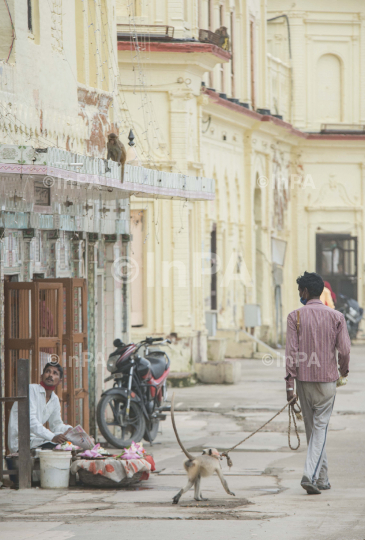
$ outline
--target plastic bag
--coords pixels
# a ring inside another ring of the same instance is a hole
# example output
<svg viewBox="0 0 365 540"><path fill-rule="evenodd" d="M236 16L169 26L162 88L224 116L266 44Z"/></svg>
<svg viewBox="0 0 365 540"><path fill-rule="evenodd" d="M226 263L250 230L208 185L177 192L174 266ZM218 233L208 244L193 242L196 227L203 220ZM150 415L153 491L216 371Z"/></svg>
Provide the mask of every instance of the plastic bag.
<svg viewBox="0 0 365 540"><path fill-rule="evenodd" d="M347 384L348 380L348 379L349 378L345 377L340 376L338 380L337 378L336 387L346 386L345 385Z"/></svg>
<svg viewBox="0 0 365 540"><path fill-rule="evenodd" d="M80 425L79 425L69 430L66 435L68 440L69 441L84 450L90 450L95 446L93 441Z"/></svg>

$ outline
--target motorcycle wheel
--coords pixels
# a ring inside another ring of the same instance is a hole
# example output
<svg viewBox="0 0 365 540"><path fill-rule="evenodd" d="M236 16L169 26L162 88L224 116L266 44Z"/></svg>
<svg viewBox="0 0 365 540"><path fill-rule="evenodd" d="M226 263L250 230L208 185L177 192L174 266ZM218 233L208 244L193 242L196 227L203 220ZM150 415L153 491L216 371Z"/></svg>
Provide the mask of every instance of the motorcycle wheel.
<svg viewBox="0 0 365 540"><path fill-rule="evenodd" d="M156 439L159 429L159 420L150 420L147 425L149 429L150 433L150 437L152 442ZM145 430L144 435L143 437L146 442L150 442L150 440L148 436L147 430Z"/></svg>
<svg viewBox="0 0 365 540"><path fill-rule="evenodd" d="M123 414L126 408L127 400L125 396L112 394L110 395L106 394L100 400L97 407L97 420L98 426L102 434L108 443L117 448L121 448L128 447L133 441L138 442L142 439L145 432L146 424L142 410L135 402L131 401L129 419L127 423L123 426Z"/></svg>

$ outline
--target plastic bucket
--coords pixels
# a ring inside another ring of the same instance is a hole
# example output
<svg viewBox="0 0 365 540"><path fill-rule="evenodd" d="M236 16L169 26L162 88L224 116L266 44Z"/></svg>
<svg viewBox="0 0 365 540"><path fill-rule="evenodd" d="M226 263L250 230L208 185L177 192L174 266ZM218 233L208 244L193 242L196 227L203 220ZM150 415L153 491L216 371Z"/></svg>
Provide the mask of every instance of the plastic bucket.
<svg viewBox="0 0 365 540"><path fill-rule="evenodd" d="M41 450L41 451L36 452L40 459L40 478L41 488L50 489L64 489L69 487L69 481L71 458L71 451L65 451Z"/></svg>

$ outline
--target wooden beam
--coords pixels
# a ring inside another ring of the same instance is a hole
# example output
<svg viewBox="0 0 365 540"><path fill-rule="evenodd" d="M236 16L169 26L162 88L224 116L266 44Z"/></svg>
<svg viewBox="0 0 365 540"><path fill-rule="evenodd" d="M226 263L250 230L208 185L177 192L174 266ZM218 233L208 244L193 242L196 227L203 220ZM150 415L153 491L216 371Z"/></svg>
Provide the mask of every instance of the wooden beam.
<svg viewBox="0 0 365 540"><path fill-rule="evenodd" d="M27 396L27 399L19 401L18 408L18 426L19 448L19 475L18 477L19 489L27 489L31 487L31 467L30 444L30 422L29 399L29 359L18 359L17 364L17 394L21 396Z"/></svg>
<svg viewBox="0 0 365 540"><path fill-rule="evenodd" d="M18 397L6 397L0 398L0 403L3 402L12 402L17 401L24 400L28 399L27 396L22 396Z"/></svg>

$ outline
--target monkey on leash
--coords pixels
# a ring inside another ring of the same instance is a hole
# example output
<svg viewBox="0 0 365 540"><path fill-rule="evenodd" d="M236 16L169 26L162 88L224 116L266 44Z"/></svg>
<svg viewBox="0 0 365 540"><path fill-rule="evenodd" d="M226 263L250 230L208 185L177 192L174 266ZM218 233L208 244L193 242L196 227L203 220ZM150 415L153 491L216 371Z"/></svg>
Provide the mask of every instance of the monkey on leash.
<svg viewBox="0 0 365 540"><path fill-rule="evenodd" d="M200 484L202 477L207 477L211 476L216 472L226 492L230 495L235 496L235 494L229 490L227 482L222 473L220 461L222 458L217 449L211 448L204 450L202 455L194 458L184 447L178 435L174 417L174 402L175 394L173 394L171 404L171 417L173 427L177 441L188 460L183 463L188 476L188 484L178 492L173 499L173 504L178 504L179 501L182 495L186 492L194 485L194 498L198 501L207 501L202 496Z"/></svg>

